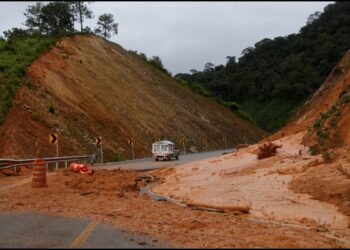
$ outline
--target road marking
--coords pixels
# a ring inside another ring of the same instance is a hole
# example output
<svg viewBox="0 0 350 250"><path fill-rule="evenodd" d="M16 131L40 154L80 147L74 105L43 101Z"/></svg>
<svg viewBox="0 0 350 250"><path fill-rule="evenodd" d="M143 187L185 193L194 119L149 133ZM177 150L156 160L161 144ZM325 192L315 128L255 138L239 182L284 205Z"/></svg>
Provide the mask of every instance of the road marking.
<svg viewBox="0 0 350 250"><path fill-rule="evenodd" d="M85 242L91 234L96 227L98 223L93 221L89 223L78 236L74 240L70 245L69 248L80 248Z"/></svg>

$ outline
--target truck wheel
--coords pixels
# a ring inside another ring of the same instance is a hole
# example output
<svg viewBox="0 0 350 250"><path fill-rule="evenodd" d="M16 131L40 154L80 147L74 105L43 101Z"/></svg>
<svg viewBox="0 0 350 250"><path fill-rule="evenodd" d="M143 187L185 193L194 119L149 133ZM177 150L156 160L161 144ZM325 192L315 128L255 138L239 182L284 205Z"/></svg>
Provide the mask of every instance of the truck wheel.
<svg viewBox="0 0 350 250"><path fill-rule="evenodd" d="M175 157L177 161L179 158L178 156Z"/></svg>
<svg viewBox="0 0 350 250"><path fill-rule="evenodd" d="M159 160L156 156L155 161L159 161Z"/></svg>

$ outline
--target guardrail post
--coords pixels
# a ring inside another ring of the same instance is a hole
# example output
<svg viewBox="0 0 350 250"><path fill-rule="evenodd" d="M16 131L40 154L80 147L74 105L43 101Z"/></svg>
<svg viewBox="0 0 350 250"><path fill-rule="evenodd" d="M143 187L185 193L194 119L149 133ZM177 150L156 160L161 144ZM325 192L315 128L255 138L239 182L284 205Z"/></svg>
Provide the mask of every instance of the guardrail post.
<svg viewBox="0 0 350 250"><path fill-rule="evenodd" d="M48 163L46 163L46 170L48 173Z"/></svg>
<svg viewBox="0 0 350 250"><path fill-rule="evenodd" d="M65 168L69 167L68 166L67 162L68 163L69 162L65 161Z"/></svg>

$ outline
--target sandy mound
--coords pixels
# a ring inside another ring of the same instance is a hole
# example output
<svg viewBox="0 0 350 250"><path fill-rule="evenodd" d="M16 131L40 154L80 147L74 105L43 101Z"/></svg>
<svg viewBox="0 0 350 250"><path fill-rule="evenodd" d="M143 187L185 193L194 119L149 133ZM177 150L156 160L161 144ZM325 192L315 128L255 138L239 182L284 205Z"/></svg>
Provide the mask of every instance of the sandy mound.
<svg viewBox="0 0 350 250"><path fill-rule="evenodd" d="M338 211L337 207L328 203L312 199L310 195L296 193L289 189L288 184L294 179L322 163L320 156L310 156L307 151L300 143L304 133L286 137L274 142L284 146L278 150L276 156L257 161L257 155L250 152L256 152L257 144L245 149L241 149L236 153L180 166L175 168L175 172L165 177L165 182L153 188L154 192L163 194L183 201L190 205L204 206L210 208L220 208L229 211L234 209L248 211L251 217L268 219L282 222L309 225L325 225L335 229L346 229L349 224L349 218Z"/></svg>
<svg viewBox="0 0 350 250"><path fill-rule="evenodd" d="M66 170L61 170L57 173L50 173L47 178L48 188L31 188L30 181L24 182L17 180L19 186L3 190L0 184L0 211L25 211L29 210L57 215L64 215L87 218L112 225L121 230L152 236L156 240L175 247L198 248L206 247L211 248L305 248L317 247L324 248L337 248L342 246L336 239L332 239L309 229L292 227L274 224L260 223L224 213L217 213L181 207L167 202L154 201L146 195L141 195L134 187L136 181L138 188L146 184L143 177L148 176L143 173L137 174L133 172L98 170L91 176L72 173ZM14 177L3 177L9 179L22 177Z"/></svg>

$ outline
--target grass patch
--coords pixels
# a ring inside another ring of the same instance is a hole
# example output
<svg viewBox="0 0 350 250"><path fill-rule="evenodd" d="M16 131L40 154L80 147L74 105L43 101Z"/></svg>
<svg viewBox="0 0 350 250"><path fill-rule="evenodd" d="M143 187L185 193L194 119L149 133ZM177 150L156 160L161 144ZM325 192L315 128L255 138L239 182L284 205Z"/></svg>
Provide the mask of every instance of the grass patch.
<svg viewBox="0 0 350 250"><path fill-rule="evenodd" d="M269 132L273 132L286 125L292 114L291 110L293 110L302 103L300 100L286 99L274 99L267 101L258 101L255 99L249 99L241 103L241 110L247 113L251 117L253 117L254 122L260 127L265 130Z"/></svg>

